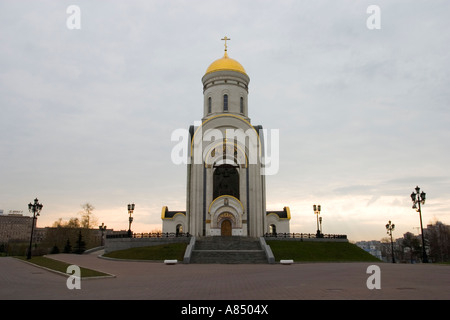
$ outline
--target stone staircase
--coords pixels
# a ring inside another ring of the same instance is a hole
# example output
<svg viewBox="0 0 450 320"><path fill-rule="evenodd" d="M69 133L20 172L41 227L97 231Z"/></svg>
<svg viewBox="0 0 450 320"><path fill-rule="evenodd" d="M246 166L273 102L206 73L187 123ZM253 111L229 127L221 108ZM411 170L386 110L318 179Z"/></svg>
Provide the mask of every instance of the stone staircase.
<svg viewBox="0 0 450 320"><path fill-rule="evenodd" d="M234 264L244 264L267 263L267 258L265 253L262 249L258 238L233 236L226 237L216 236L210 237L201 237L196 240L194 249L193 249L190 263L202 263L206 264L211 263Z"/></svg>

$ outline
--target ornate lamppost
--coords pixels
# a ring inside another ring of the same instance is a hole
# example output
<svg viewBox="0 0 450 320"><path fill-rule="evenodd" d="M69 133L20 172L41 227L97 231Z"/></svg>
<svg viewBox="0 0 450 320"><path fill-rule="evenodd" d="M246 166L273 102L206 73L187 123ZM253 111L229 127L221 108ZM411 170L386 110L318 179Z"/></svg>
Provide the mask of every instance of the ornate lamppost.
<svg viewBox="0 0 450 320"><path fill-rule="evenodd" d="M321 205L317 205L316 207L315 203L313 206L314 214L316 214L317 218L317 227L316 238L321 238L324 236L321 233L319 226L319 217L321 210Z"/></svg>
<svg viewBox="0 0 450 320"><path fill-rule="evenodd" d="M134 210L135 206L134 202L133 204L128 204L129 221L129 223L128 236L131 237L132 235L131 228L131 224L133 220L133 217L131 216Z"/></svg>
<svg viewBox="0 0 450 320"><path fill-rule="evenodd" d="M35 222L35 221L40 214L41 209L42 211L43 205L39 203L37 197L32 204L31 201L28 205L29 212L32 213L33 213L32 225L31 230L30 241L28 250L27 255L27 259L31 259L31 255L32 243L34 227L36 223Z"/></svg>
<svg viewBox="0 0 450 320"><path fill-rule="evenodd" d="M394 230L395 226L395 224L392 224L390 220L388 224L386 224L387 234L389 234L391 239L391 249L392 259L392 263L395 263L394 249L393 242L392 231Z"/></svg>
<svg viewBox="0 0 450 320"><path fill-rule="evenodd" d="M319 221L320 229L321 234L323 235L322 228L322 217L319 217Z"/></svg>
<svg viewBox="0 0 450 320"><path fill-rule="evenodd" d="M105 231L107 227L105 226L103 222L102 221L102 225L99 226L99 230L101 231L101 246L104 246L104 231Z"/></svg>
<svg viewBox="0 0 450 320"><path fill-rule="evenodd" d="M420 193L420 189L417 185L415 189L416 192L413 191L411 194L411 199L413 203L413 204L412 208L419 212L420 219L420 223L422 242L422 253L423 257L422 259L423 263L428 263L428 258L426 253L424 236L423 229L421 211L421 204L423 205L425 202L426 197L426 193L422 191Z"/></svg>

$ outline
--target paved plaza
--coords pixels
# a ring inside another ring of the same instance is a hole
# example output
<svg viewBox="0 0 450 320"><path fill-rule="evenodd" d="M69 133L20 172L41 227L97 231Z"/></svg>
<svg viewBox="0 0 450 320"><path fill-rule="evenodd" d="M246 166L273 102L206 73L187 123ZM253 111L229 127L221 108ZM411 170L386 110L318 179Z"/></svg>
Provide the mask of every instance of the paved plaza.
<svg viewBox="0 0 450 320"><path fill-rule="evenodd" d="M72 254L58 254L49 257L77 265L113 274L111 278L81 280L81 289L69 290L66 285L67 277L29 264L25 262L9 257L0 258L0 300L39 299L55 299L112 300L116 299L149 300L320 300L326 299L399 300L421 299L430 300L450 300L450 265L419 264L418 265L379 263L381 288L369 290L366 283L371 274L367 274L367 268L374 263L301 263L289 265L273 264L186 264L166 265L161 262L140 262L100 259L97 254L76 255Z"/></svg>

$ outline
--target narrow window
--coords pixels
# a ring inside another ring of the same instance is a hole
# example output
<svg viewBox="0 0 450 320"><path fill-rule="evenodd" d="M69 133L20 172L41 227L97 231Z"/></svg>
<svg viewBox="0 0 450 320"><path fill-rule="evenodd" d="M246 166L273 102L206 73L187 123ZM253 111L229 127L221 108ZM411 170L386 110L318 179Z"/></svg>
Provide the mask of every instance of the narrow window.
<svg viewBox="0 0 450 320"><path fill-rule="evenodd" d="M212 109L212 101L210 96L208 99L208 113L211 113Z"/></svg>
<svg viewBox="0 0 450 320"><path fill-rule="evenodd" d="M244 100L242 96L240 99L240 113L244 113Z"/></svg>
<svg viewBox="0 0 450 320"><path fill-rule="evenodd" d="M226 93L223 97L223 111L228 111L228 96Z"/></svg>

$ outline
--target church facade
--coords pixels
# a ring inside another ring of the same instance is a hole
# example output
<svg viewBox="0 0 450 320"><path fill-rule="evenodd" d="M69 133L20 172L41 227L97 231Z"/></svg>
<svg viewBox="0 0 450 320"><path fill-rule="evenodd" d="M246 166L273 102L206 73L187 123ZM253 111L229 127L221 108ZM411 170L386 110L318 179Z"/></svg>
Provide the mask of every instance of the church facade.
<svg viewBox="0 0 450 320"><path fill-rule="evenodd" d="M189 144L188 149L186 211L169 210L167 206L163 206L161 215L164 233L188 233L194 236L244 236L259 237L267 233L289 233L290 209L286 207L279 211L266 211L266 189L264 161L264 135L261 125L252 125L249 117L248 90L250 79L242 65L228 56L226 42L229 38L225 37L225 47L224 56L210 64L202 78L203 88L203 115L201 125L189 127Z"/></svg>

